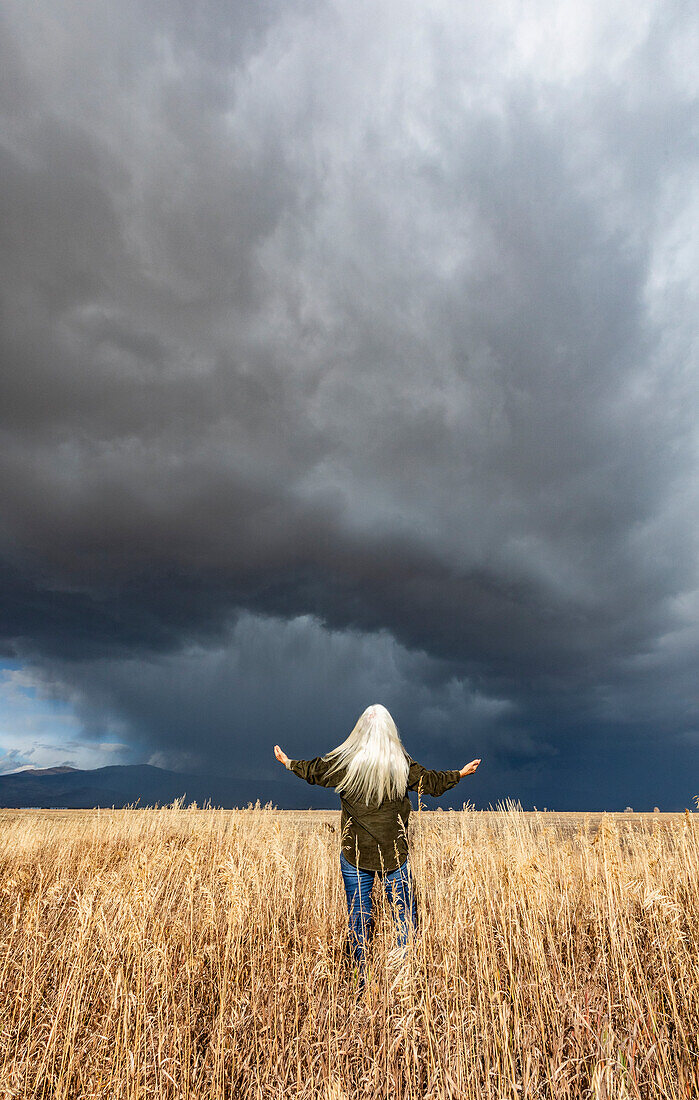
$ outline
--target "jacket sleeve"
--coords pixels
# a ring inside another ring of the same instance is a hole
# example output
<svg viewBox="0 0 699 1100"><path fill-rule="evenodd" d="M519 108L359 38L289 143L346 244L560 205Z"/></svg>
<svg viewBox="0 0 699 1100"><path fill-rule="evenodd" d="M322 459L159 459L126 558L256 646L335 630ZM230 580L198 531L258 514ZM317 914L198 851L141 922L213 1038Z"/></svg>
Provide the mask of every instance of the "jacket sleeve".
<svg viewBox="0 0 699 1100"><path fill-rule="evenodd" d="M331 764L319 757L308 760L290 760L289 769L300 778L304 779L310 784L315 784L327 787L334 786L335 782L339 782L339 776L334 772L330 773Z"/></svg>
<svg viewBox="0 0 699 1100"><path fill-rule="evenodd" d="M416 791L421 780L422 782L422 792L434 797L438 797L453 787L461 780L460 770L451 770L439 771L427 769L415 761L411 761L408 778L408 789Z"/></svg>

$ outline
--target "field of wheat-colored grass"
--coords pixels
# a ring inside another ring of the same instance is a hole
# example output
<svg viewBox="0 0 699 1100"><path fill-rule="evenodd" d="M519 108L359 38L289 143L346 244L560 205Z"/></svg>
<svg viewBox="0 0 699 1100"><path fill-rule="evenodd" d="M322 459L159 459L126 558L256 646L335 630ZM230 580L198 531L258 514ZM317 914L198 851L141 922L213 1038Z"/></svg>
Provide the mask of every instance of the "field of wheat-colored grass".
<svg viewBox="0 0 699 1100"><path fill-rule="evenodd" d="M512 805L497 812L416 812L411 816L410 841L420 927L403 970L392 963L393 927L383 894L375 883L377 916L368 988L357 998L346 953L347 917L339 864L339 813L292 813L258 806L233 811L173 807L91 811L0 811L0 1098L309 1098L325 1100L425 1097L487 1100L699 1097L699 815L527 815Z"/></svg>

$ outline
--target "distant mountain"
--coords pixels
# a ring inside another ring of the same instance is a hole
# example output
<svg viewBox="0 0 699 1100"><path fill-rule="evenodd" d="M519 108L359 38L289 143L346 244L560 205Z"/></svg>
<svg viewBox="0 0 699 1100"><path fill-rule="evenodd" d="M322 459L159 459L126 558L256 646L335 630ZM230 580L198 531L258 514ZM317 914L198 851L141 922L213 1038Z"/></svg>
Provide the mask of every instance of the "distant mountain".
<svg viewBox="0 0 699 1100"><path fill-rule="evenodd" d="M63 766L54 768L26 770L0 775L0 807L73 808L112 807L119 808L138 803L139 807L171 804L177 798L184 797L184 806L194 801L201 807L205 802L226 808L243 807L259 799L262 805L268 802L279 808L295 809L318 808L339 808L339 799L333 790L311 786L280 768L280 778L276 780L260 780L204 775L187 775L145 764L133 765L113 765L96 769L84 770Z"/></svg>
<svg viewBox="0 0 699 1100"><path fill-rule="evenodd" d="M5 774L16 774L29 772L35 775L41 775L56 774L76 771L77 769L71 766L66 765L49 768L41 769L34 768L30 765L25 765L15 769L11 772Z"/></svg>

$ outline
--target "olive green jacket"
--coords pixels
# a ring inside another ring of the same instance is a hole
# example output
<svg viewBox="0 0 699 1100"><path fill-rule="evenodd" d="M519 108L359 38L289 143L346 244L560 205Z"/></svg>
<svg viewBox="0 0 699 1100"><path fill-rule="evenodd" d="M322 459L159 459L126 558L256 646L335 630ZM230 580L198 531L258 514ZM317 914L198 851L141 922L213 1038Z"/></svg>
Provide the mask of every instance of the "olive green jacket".
<svg viewBox="0 0 699 1100"><path fill-rule="evenodd" d="M407 792L402 799L384 800L380 805L369 806L364 802L348 799L341 793L341 850L347 860L362 869L387 873L397 869L406 859L408 854L407 835L408 819L412 808ZM437 797L456 785L461 777L459 770L436 771L425 768L408 757L410 764L407 789ZM337 771L329 774L332 765L320 756L310 760L290 760L289 769L309 783L332 788L341 781L341 773Z"/></svg>

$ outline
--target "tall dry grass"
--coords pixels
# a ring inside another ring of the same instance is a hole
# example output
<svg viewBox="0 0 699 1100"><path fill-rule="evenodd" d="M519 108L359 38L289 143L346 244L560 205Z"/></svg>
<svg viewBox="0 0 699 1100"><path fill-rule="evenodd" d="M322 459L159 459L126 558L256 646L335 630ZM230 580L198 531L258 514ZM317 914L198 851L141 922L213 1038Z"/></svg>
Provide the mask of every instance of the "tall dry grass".
<svg viewBox="0 0 699 1100"><path fill-rule="evenodd" d="M411 815L411 854L421 927L404 975L389 966L393 924L380 893L371 978L364 1000L354 1000L345 954L346 912L339 870L337 816L288 814L260 806L236 811L186 809L176 805L167 808L67 814L7 812L2 823L0 929L0 1097L13 1097L351 1098L358 1097L576 1098L699 1097L698 829L693 815L641 824L606 817L597 831L581 818L575 834L564 837L547 814L454 812Z"/></svg>

